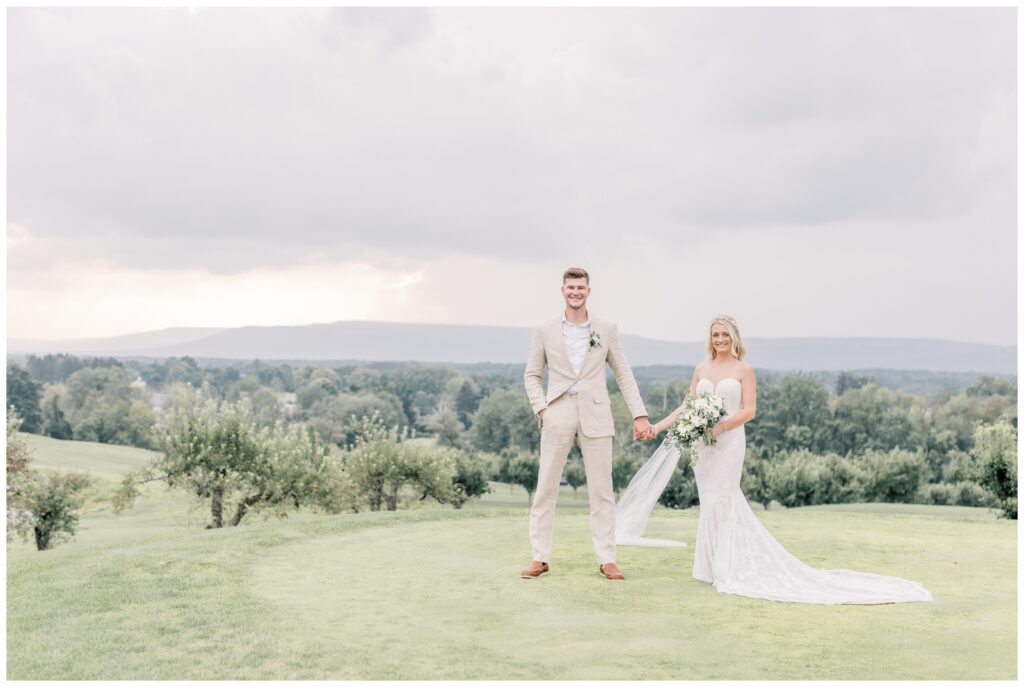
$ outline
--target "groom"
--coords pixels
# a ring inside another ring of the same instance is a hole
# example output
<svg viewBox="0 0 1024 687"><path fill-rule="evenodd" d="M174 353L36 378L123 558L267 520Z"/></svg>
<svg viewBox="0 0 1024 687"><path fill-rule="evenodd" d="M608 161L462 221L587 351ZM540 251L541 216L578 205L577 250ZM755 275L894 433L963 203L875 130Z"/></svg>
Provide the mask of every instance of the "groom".
<svg viewBox="0 0 1024 687"><path fill-rule="evenodd" d="M528 398L542 426L538 483L530 515L529 531L534 561L520 574L523 579L533 579L547 573L552 544L555 509L560 480L574 438L578 440L583 455L591 510L592 537L601 575L612 580L625 579L615 564L615 504L612 483L612 453L614 426L605 378L605 365L611 365L619 388L634 419L633 430L635 438L651 439L651 426L636 383L619 341L617 327L612 323L590 316L586 306L591 290L588 273L583 268L570 268L563 275L562 293L566 306L562 318L549 321L535 329L524 376ZM543 390L544 365L548 368L548 391Z"/></svg>

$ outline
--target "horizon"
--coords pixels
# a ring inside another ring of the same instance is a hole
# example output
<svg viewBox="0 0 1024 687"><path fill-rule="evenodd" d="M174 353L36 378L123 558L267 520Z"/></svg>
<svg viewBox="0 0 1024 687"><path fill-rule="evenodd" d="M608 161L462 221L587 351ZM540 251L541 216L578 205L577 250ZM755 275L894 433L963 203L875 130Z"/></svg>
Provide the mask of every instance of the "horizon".
<svg viewBox="0 0 1024 687"><path fill-rule="evenodd" d="M400 321L370 320L360 319L358 320L338 320L326 322L311 322L303 324L254 324L225 327L209 326L171 326L148 330L139 330L105 336L73 338L74 337L48 339L44 338L13 336L8 335L5 341L55 342L96 341L179 330L209 330L218 332L251 328L294 328L348 324L420 325L425 326L497 328L524 330L532 330L533 326ZM744 340L847 340L914 341L964 344L1005 348L1014 348L1018 343L996 344L982 341L960 340L929 337L851 335L853 336L800 336L796 335L770 336L752 336L744 333ZM621 334L661 343L684 343L689 344L702 343L702 339L662 339L619 329Z"/></svg>

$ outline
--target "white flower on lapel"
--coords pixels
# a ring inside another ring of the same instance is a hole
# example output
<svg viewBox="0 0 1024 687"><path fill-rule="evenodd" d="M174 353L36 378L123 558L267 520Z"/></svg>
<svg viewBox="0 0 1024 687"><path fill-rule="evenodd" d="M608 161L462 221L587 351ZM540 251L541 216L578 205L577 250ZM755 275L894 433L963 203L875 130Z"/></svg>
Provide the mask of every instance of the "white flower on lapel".
<svg viewBox="0 0 1024 687"><path fill-rule="evenodd" d="M590 332L589 342L589 346L591 349L601 347L600 335L597 331L592 329Z"/></svg>

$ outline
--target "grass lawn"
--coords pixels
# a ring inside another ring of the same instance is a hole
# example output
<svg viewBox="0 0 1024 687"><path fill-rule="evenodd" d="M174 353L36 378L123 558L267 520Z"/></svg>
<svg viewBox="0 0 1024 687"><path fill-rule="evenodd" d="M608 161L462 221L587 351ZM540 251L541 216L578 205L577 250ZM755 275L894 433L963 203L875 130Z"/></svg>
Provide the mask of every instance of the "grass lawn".
<svg viewBox="0 0 1024 687"><path fill-rule="evenodd" d="M237 529L202 530L206 515L182 495L154 487L133 510L115 517L99 501L82 519L81 533L73 541L41 554L22 544L8 544L7 675L8 679L1005 679L1016 679L1016 525L983 509L883 504L758 511L758 516L791 552L816 567L845 567L920 580L936 596L933 603L865 607L786 604L721 594L690 577L697 511L656 511L647 534L689 541L689 549L619 548L619 563L628 580L615 584L598 576L591 548L585 491L562 493L551 574L535 581L520 580L517 573L529 560L525 493L498 484L493 494L462 511L432 507L389 513L328 516L303 513L281 520L252 519ZM102 457L107 447L69 446L111 466L107 480L132 467L127 455ZM37 466L59 467L62 441L36 453Z"/></svg>

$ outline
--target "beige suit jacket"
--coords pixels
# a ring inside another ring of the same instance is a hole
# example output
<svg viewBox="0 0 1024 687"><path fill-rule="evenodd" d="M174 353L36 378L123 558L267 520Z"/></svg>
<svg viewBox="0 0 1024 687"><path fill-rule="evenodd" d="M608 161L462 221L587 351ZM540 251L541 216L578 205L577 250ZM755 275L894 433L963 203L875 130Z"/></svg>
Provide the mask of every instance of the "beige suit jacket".
<svg viewBox="0 0 1024 687"><path fill-rule="evenodd" d="M535 329L524 375L524 382L533 412L538 414L575 384L577 388L580 426L585 436L596 437L614 436L614 426L606 380L605 365L611 366L619 388L634 419L647 414L629 364L620 344L617 325L591 316L591 332L598 332L601 345L588 347L579 376L575 374L565 348L561 318L544 323ZM548 370L548 387L546 392L542 389L545 364Z"/></svg>

